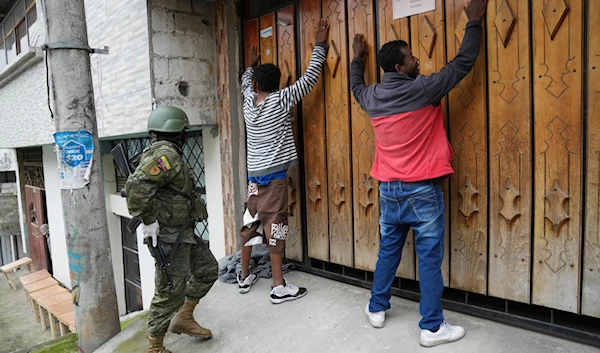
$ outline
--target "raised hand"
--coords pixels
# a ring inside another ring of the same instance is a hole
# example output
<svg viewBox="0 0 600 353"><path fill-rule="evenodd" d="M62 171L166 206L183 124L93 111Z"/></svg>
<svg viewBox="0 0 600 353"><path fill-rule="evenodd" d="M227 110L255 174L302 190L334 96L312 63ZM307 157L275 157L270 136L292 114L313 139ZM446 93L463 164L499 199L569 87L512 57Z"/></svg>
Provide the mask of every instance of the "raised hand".
<svg viewBox="0 0 600 353"><path fill-rule="evenodd" d="M317 42L327 43L326 42L328 37L329 31L329 23L327 19L321 19L320 21L318 30L316 31L315 38Z"/></svg>
<svg viewBox="0 0 600 353"><path fill-rule="evenodd" d="M356 34L354 38L352 47L353 49L354 54L354 58L360 58L364 61L368 52L368 49L366 41L364 39L362 34Z"/></svg>
<svg viewBox="0 0 600 353"><path fill-rule="evenodd" d="M488 0L471 0L469 4L467 6L466 11L469 21L481 21L486 12Z"/></svg>
<svg viewBox="0 0 600 353"><path fill-rule="evenodd" d="M250 62L250 65L254 67L257 66L258 63L260 59L260 55L258 51L258 49L256 45L252 45L249 49L248 57Z"/></svg>

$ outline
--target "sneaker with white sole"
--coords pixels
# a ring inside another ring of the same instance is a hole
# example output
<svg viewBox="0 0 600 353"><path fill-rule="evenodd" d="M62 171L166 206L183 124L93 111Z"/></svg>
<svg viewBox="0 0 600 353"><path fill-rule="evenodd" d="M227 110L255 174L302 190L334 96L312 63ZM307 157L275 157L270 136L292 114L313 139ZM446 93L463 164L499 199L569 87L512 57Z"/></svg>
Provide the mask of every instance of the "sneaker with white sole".
<svg viewBox="0 0 600 353"><path fill-rule="evenodd" d="M254 274L250 274L243 280L242 281L239 273L237 279L238 283L239 291L241 294L245 294L249 292L253 284L255 284L258 280L258 276Z"/></svg>
<svg viewBox="0 0 600 353"><path fill-rule="evenodd" d="M307 289L302 287L298 287L288 283L284 279L284 284L273 288L270 293L270 299L273 304L277 304L298 299L304 297L307 293Z"/></svg>
<svg viewBox="0 0 600 353"><path fill-rule="evenodd" d="M459 340L465 336L466 332L464 328L460 326L452 326L444 321L440 326L438 332L433 332L429 330L422 330L420 338L420 344L425 347L431 347L436 346L441 344L453 342Z"/></svg>
<svg viewBox="0 0 600 353"><path fill-rule="evenodd" d="M365 309L365 313L372 327L376 328L380 328L384 327L385 321L385 311L375 312L370 312L369 309L369 302L367 302Z"/></svg>

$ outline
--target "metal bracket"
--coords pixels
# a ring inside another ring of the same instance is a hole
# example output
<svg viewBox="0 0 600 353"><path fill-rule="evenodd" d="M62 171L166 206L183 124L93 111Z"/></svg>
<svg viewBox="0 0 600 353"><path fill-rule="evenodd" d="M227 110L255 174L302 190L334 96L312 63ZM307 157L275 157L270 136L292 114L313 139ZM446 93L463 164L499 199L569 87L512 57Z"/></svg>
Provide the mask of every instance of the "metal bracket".
<svg viewBox="0 0 600 353"><path fill-rule="evenodd" d="M41 49L47 51L60 49L77 50L83 50L88 52L91 54L109 54L109 47L105 45L103 49L90 48L89 46L82 46L79 44L71 42L55 42L57 43L46 44L42 44Z"/></svg>

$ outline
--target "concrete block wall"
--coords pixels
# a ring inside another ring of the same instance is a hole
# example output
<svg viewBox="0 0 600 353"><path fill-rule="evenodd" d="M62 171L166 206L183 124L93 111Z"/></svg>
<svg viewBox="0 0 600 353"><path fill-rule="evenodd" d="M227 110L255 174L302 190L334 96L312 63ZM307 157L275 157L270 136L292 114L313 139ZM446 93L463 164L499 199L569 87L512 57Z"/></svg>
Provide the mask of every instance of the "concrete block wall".
<svg viewBox="0 0 600 353"><path fill-rule="evenodd" d="M154 98L156 106L167 105L180 106L188 115L192 125L217 125L216 102L215 71L214 8L213 4L204 0L148 0L150 14L151 40L151 63L152 71L151 76Z"/></svg>
<svg viewBox="0 0 600 353"><path fill-rule="evenodd" d="M91 55L91 63L99 136L103 138L145 132L148 118L152 108L150 77L148 22L148 16L146 0L85 0L89 45L94 48L110 47L109 55Z"/></svg>

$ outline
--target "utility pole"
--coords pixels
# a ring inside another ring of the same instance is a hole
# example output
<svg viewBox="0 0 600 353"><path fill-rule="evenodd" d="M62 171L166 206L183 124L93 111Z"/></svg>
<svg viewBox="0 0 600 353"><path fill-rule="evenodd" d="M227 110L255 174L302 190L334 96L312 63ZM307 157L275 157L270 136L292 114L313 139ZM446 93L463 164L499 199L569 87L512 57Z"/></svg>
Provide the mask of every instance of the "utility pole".
<svg viewBox="0 0 600 353"><path fill-rule="evenodd" d="M81 188L63 189L61 195L66 231L70 273L73 287L73 297L79 352L91 353L119 332L120 328L107 222L100 150L97 130L92 78L90 68L90 55L93 51L89 49L84 3L82 0L46 0L41 2L46 21L47 43L44 47L49 65L49 85L54 108L54 121L57 132L74 132L85 130L91 133L94 146L91 164L89 168L88 184Z"/></svg>

